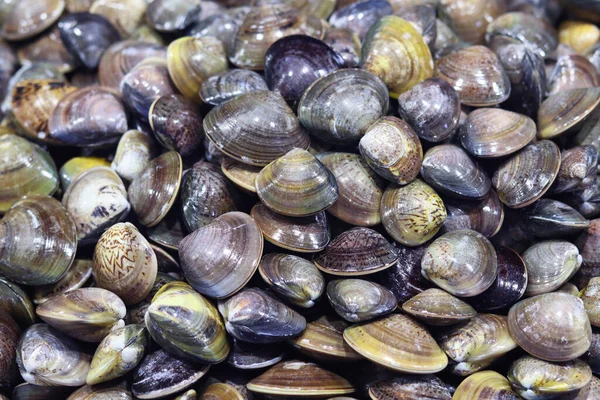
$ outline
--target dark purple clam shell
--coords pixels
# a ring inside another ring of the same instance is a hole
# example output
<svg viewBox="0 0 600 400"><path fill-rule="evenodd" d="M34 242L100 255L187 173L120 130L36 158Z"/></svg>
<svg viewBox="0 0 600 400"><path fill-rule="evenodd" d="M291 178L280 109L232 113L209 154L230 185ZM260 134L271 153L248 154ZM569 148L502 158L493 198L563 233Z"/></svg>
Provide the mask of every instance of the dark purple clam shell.
<svg viewBox="0 0 600 400"><path fill-rule="evenodd" d="M559 201L548 199L541 199L530 206L522 210L522 214L526 230L536 237L545 238L559 238L579 233L583 230L588 228L590 222L576 210L570 206Z"/></svg>
<svg viewBox="0 0 600 400"><path fill-rule="evenodd" d="M447 211L447 217L441 230L441 233L462 229L470 229L478 232L489 238L498 233L502 226L504 219L504 208L499 198L492 188L487 196L482 201L474 201L460 200L449 198L444 199L444 203Z"/></svg>

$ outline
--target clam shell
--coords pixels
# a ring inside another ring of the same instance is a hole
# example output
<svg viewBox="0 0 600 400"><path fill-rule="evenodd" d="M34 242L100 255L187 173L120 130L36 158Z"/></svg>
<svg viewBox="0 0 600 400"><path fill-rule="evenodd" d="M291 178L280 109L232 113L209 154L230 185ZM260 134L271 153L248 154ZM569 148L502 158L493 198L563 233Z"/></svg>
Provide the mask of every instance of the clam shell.
<svg viewBox="0 0 600 400"><path fill-rule="evenodd" d="M383 17L393 13L393 9L388 1L378 0L368 0L364 1L352 2L344 7L338 3L338 9L329 17L329 22L333 28L340 29L347 29L358 35L361 41L364 40L370 28L379 20Z"/></svg>
<svg viewBox="0 0 600 400"><path fill-rule="evenodd" d="M229 212L216 218L209 224L200 228L184 238L179 246L179 253L182 269L187 279L195 290L207 296L219 299L228 297L237 292L248 282L258 267L263 249L263 239L259 226L249 215L239 212Z"/></svg>
<svg viewBox="0 0 600 400"><path fill-rule="evenodd" d="M69 336L82 341L99 343L112 330L124 325L123 319L126 313L126 307L122 300L115 294L105 289L92 287L94 288L80 288L67 293L58 294L37 307L36 313L46 323Z"/></svg>
<svg viewBox="0 0 600 400"><path fill-rule="evenodd" d="M490 287L496 278L497 272L497 259L495 250L489 240L479 233L471 230L457 230L445 234L438 238L428 247L422 260L422 272L424 276L442 288L455 296L470 297L480 294Z"/></svg>
<svg viewBox="0 0 600 400"><path fill-rule="evenodd" d="M18 58L21 65L28 66L36 63L43 62L52 64L60 71L64 73L72 71L75 67L77 63L74 57L66 49L61 39L58 27L53 27L48 32L39 36L21 47L17 53Z"/></svg>
<svg viewBox="0 0 600 400"><path fill-rule="evenodd" d="M176 152L170 151L152 160L148 165L131 183L128 190L128 195L133 209L142 224L148 227L152 227L159 223L166 215L175 201L180 186L182 173L182 160L180 155Z"/></svg>
<svg viewBox="0 0 600 400"><path fill-rule="evenodd" d="M361 44L358 35L351 30L346 28L338 28L330 27L325 33L323 41L339 54L340 54L345 61L346 65L351 68L358 67L360 62Z"/></svg>
<svg viewBox="0 0 600 400"><path fill-rule="evenodd" d="M230 349L224 325L215 306L195 291L186 282L174 281L164 285L154 297L145 317L145 325L153 340L163 348L175 356L196 362L208 363L212 364L222 362L227 356ZM134 377L134 395L136 393Z"/></svg>
<svg viewBox="0 0 600 400"><path fill-rule="evenodd" d="M266 240L282 248L303 253L309 253L318 252L324 249L330 241L331 236L327 217L325 212L306 217L297 217L293 218L277 214L261 203L257 203L251 210L251 215L260 228Z"/></svg>
<svg viewBox="0 0 600 400"><path fill-rule="evenodd" d="M180 243L187 234L187 231L177 209L173 209L170 213L167 213L166 217L153 227L146 230L149 240L162 246L170 250L177 250Z"/></svg>
<svg viewBox="0 0 600 400"><path fill-rule="evenodd" d="M200 90L200 99L204 102L215 106L226 102L242 94L268 90L267 84L261 75L253 71L244 69L233 69L209 76L202 84Z"/></svg>
<svg viewBox="0 0 600 400"><path fill-rule="evenodd" d="M281 361L285 352L285 348L277 344L271 344L268 346L257 346L254 344L242 342L236 339L233 339L233 345L229 354L227 361L228 364L237 369L249 370L260 369L271 366Z"/></svg>
<svg viewBox="0 0 600 400"><path fill-rule="evenodd" d="M451 325L466 321L474 317L477 313L470 305L459 299L439 289L432 288L424 291L416 295L402 304L402 309L408 314L430 325L441 326Z"/></svg>
<svg viewBox="0 0 600 400"><path fill-rule="evenodd" d="M587 286L581 291L580 296L583 302L584 306L589 318L592 325L596 327L600 326L600 294L598 291L600 284L600 278L594 276L589 282Z"/></svg>
<svg viewBox="0 0 600 400"><path fill-rule="evenodd" d="M396 117L384 117L373 123L368 129L359 143L359 149L367 165L384 178L401 185L409 183L415 179L419 172L423 156L422 147L418 137L409 125Z"/></svg>
<svg viewBox="0 0 600 400"><path fill-rule="evenodd" d="M457 387L453 397L456 400L469 400L475 398L483 400L519 400L521 397L514 392L509 381L502 375L494 371L480 371L468 377Z"/></svg>
<svg viewBox="0 0 600 400"><path fill-rule="evenodd" d="M200 0L156 0L149 3L146 13L146 20L151 27L161 32L174 32L182 30L189 26L199 14L201 10Z"/></svg>
<svg viewBox="0 0 600 400"><path fill-rule="evenodd" d="M308 324L305 331L299 336L290 341L292 345L302 353L318 360L337 362L348 362L362 359L362 357L351 348L343 339L343 332L349 325L343 320L328 316L322 316L322 317Z"/></svg>
<svg viewBox="0 0 600 400"><path fill-rule="evenodd" d="M510 333L519 346L532 355L543 360L562 362L574 359L585 353L590 346L591 340L591 328L589 320L581 300L574 296L561 292L555 292L535 296L518 302L511 308L508 316L509 328ZM569 315L569 318L564 318L564 315Z"/></svg>
<svg viewBox="0 0 600 400"><path fill-rule="evenodd" d="M3 310L0 310L0 389L7 390L14 386L18 380L18 373L16 359L17 344L20 336L21 336L21 331L13 318Z"/></svg>
<svg viewBox="0 0 600 400"><path fill-rule="evenodd" d="M503 225L504 219L504 207L495 191L492 189L484 199L480 201L474 201L468 202L463 200L451 199L446 199L445 204L447 213L447 217L441 230L442 234L448 232L461 229L470 229L478 232L489 238L497 234Z"/></svg>
<svg viewBox="0 0 600 400"><path fill-rule="evenodd" d="M553 189L553 193L558 193L570 191L577 189L586 187L591 185L596 177L597 166L598 162L598 150L592 145L586 145L582 146L576 146L561 152L561 165Z"/></svg>
<svg viewBox="0 0 600 400"><path fill-rule="evenodd" d="M58 282L48 285L35 286L33 289L32 301L38 305L43 303L52 297L57 295L71 292L82 287L90 277L92 274L92 260L75 259L71 266Z"/></svg>
<svg viewBox="0 0 600 400"><path fill-rule="evenodd" d="M316 214L326 209L338 200L338 189L335 176L325 165L306 150L296 149L291 150L262 169L257 176L255 184L258 197L270 209L280 214L290 216L307 216Z"/></svg>
<svg viewBox="0 0 600 400"><path fill-rule="evenodd" d="M266 343L281 342L288 338L296 336L303 332L307 326L305 318L292 309L272 297L262 290L253 288L243 290L227 300L219 302L218 308L225 321L225 326L229 334L239 340L251 343Z"/></svg>
<svg viewBox="0 0 600 400"><path fill-rule="evenodd" d="M250 11L251 7L246 2L238 7L229 8L216 13L205 18L198 18L186 29L185 33L190 36L201 37L215 37L220 39L228 52L231 51L236 35L245 18ZM217 4L222 7L219 3L212 1L207 4ZM208 7L203 6L202 9L206 10Z"/></svg>
<svg viewBox="0 0 600 400"><path fill-rule="evenodd" d="M437 373L447 366L448 361L447 357L431 336L422 326L405 315L399 314L392 314L383 318L374 321L352 326L344 330L344 340L357 352L373 362L395 371L417 374Z"/></svg>
<svg viewBox="0 0 600 400"><path fill-rule="evenodd" d="M488 24L506 11L506 2L499 0L477 0L467 3L460 0L440 0L440 5L439 9L440 19L446 23L463 41L478 44L483 44L485 35Z"/></svg>
<svg viewBox="0 0 600 400"><path fill-rule="evenodd" d="M452 393L454 389L447 385L434 375L414 375L410 376L406 376L396 377L389 380L376 381L368 384L368 392L371 399L378 400L383 400L406 399L406 400L419 399L451 400L453 397Z"/></svg>
<svg viewBox="0 0 600 400"><path fill-rule="evenodd" d="M131 181L137 177L141 172L145 170L151 161L155 157L156 149L155 142L149 134L136 130L129 130L122 135L120 139L112 162L110 166L121 178L127 181Z"/></svg>
<svg viewBox="0 0 600 400"><path fill-rule="evenodd" d="M100 287L110 290L120 297L128 306L138 303L148 295L154 284L157 272L157 259L149 243L137 229L134 225L126 222L115 224L104 233L97 242L94 252L93 267L92 271L96 284Z"/></svg>
<svg viewBox="0 0 600 400"><path fill-rule="evenodd" d="M431 46L435 43L437 36L437 26L436 22L437 10L437 4L424 2L424 4L407 5L396 10L395 11L394 15L398 16L410 23L422 36L427 46Z"/></svg>
<svg viewBox="0 0 600 400"><path fill-rule="evenodd" d="M236 388L232 385L224 383L213 383L206 388L199 399L202 400L243 400L247 398ZM196 399L195 394L193 399Z"/></svg>
<svg viewBox="0 0 600 400"><path fill-rule="evenodd" d="M243 190L255 193L256 191L255 180L262 168L246 164L229 157L224 156L221 165L221 170L228 179Z"/></svg>
<svg viewBox="0 0 600 400"><path fill-rule="evenodd" d="M87 385L80 388L71 394L66 400L133 400L132 394L127 388L126 382L122 381L118 383L110 382L110 383L91 386Z"/></svg>
<svg viewBox="0 0 600 400"><path fill-rule="evenodd" d="M77 228L77 237L80 243L93 242L106 229L126 217L130 209L125 186L117 174L108 167L94 167L79 174L73 181L64 194L62 201L63 205L71 215Z"/></svg>
<svg viewBox="0 0 600 400"><path fill-rule="evenodd" d="M34 307L28 295L16 284L10 281L0 277L0 312L4 312L14 319L17 324L23 329L25 329L35 323L35 314Z"/></svg>
<svg viewBox="0 0 600 400"><path fill-rule="evenodd" d="M391 267L397 262L398 258L395 247L377 232L368 228L356 227L342 233L338 236L326 247L325 251L314 258L314 262L317 267L328 274L344 276L359 276L374 273Z"/></svg>
<svg viewBox="0 0 600 400"><path fill-rule="evenodd" d="M558 28L558 39L561 44L565 44L573 48L577 53L584 53L593 46L600 40L600 29L595 24L582 21L567 20L561 23Z"/></svg>
<svg viewBox="0 0 600 400"><path fill-rule="evenodd" d="M56 199L46 196L31 195L23 198L13 204L0 222L0 275L22 285L39 285L55 283L64 275L73 262L77 245L75 224L68 212Z"/></svg>
<svg viewBox="0 0 600 400"><path fill-rule="evenodd" d="M503 102L508 99L511 89L510 80L497 57L492 51L483 46L472 46L452 53L437 60L434 76L445 80L452 85L458 94L462 104L469 106L492 106Z"/></svg>
<svg viewBox="0 0 600 400"><path fill-rule="evenodd" d="M62 398L68 396L72 392L73 388L66 386L41 386L28 383L23 383L18 385L13 389L12 396L12 400L43 400L49 398Z"/></svg>
<svg viewBox="0 0 600 400"><path fill-rule="evenodd" d="M408 246L417 246L426 242L435 236L443 224L446 218L446 211L443 201L432 188L421 180L417 179L403 187L393 184L389 185L382 198L381 209L381 217L384 228L396 241Z"/></svg>
<svg viewBox="0 0 600 400"><path fill-rule="evenodd" d="M67 190L76 177L83 172L95 167L102 166L109 167L110 163L105 158L97 157L74 157L64 163L59 172L62 190Z"/></svg>
<svg viewBox="0 0 600 400"><path fill-rule="evenodd" d="M107 19L119 32L122 37L126 37L132 34L143 22L148 3L143 0L128 0L124 1L118 0L96 0L91 6L89 10L92 13L101 15Z"/></svg>
<svg viewBox="0 0 600 400"><path fill-rule="evenodd" d="M539 139L551 139L578 129L580 122L584 120L597 106L600 102L600 88L583 88L559 92L548 97L541 105L538 114L537 122Z"/></svg>
<svg viewBox="0 0 600 400"><path fill-rule="evenodd" d="M57 21L65 9L65 0L26 0L16 3L6 2L3 7L9 7L3 17L3 23L0 32L0 36L7 40L22 40L30 38L44 31Z"/></svg>
<svg viewBox="0 0 600 400"><path fill-rule="evenodd" d="M309 139L293 112L287 105L280 94L267 91L257 91L249 93L241 94L230 101L219 105L212 109L206 116L204 120L204 130L209 140L215 144L217 148L227 155L246 164L264 166L296 147L306 149L309 145Z"/></svg>
<svg viewBox="0 0 600 400"><path fill-rule="evenodd" d="M600 255L598 251L598 241L600 238L600 233L599 229L600 221L599 219L595 219L590 222L588 228L578 238L576 242L578 248L583 259L583 266L582 270L586 269L590 269L586 275L597 276L593 269L600 267ZM585 282L582 286L586 286L588 282Z"/></svg>
<svg viewBox="0 0 600 400"><path fill-rule="evenodd" d="M144 324L145 315L156 293L167 283L178 280L183 280L183 278L177 279L165 272L159 270L158 272L152 288L148 295L140 302L128 308L127 312L126 323L131 324ZM160 251L158 247L151 245L156 255L158 255ZM165 252L164 254L169 254Z"/></svg>
<svg viewBox="0 0 600 400"><path fill-rule="evenodd" d="M368 320L388 314L395 310L397 306L397 301L393 293L386 288L376 283L359 279L345 279L330 281L327 286L327 297L334 310L343 318L350 322L358 322Z"/></svg>
<svg viewBox="0 0 600 400"><path fill-rule="evenodd" d="M584 56L576 54L560 56L556 63L554 70L548 79L548 92L550 95L568 90L596 87L600 85L600 75L592 63Z"/></svg>
<svg viewBox="0 0 600 400"><path fill-rule="evenodd" d="M527 230L537 237L547 238L556 237L562 237L579 233L589 227L589 221L584 218L580 213L568 205L555 200L545 199L540 199L528 208L524 209L522 215L525 220Z"/></svg>
<svg viewBox="0 0 600 400"><path fill-rule="evenodd" d="M558 146L548 140L544 140L528 145L502 164L493 175L492 182L501 201L510 208L521 208L531 204L546 193L556 178L560 167L560 158Z"/></svg>

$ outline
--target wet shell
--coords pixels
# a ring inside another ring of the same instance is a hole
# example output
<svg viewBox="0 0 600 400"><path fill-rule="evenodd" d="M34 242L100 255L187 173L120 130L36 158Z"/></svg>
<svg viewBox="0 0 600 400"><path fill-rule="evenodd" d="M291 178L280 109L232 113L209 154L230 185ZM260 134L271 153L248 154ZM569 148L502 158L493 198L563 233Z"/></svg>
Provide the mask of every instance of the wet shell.
<svg viewBox="0 0 600 400"><path fill-rule="evenodd" d="M400 314L392 314L381 319L349 327L344 332L344 340L356 351L371 361L396 371L410 373L423 374L439 372L447 366L448 361L447 357L427 331L420 325L407 316Z"/></svg>
<svg viewBox="0 0 600 400"><path fill-rule="evenodd" d="M110 163L105 158L97 157L75 157L64 163L59 172L61 182L61 186L63 190L67 189L79 174L92 168L100 166L109 167Z"/></svg>
<svg viewBox="0 0 600 400"><path fill-rule="evenodd" d="M226 177L237 186L247 191L255 193L256 191L255 180L262 168L246 164L231 158L224 156L221 164L221 170Z"/></svg>
<svg viewBox="0 0 600 400"><path fill-rule="evenodd" d="M419 32L412 24L401 18L394 16L385 16L371 26L363 42L361 52L361 67L382 79L388 88L391 97L396 98L401 94L409 90L418 83L432 76L433 72L433 60L427 44Z"/></svg>
<svg viewBox="0 0 600 400"><path fill-rule="evenodd" d="M578 248L583 259L582 273L585 268L590 270L586 275L591 274L593 276L597 276L596 271L592 271L600 266L600 258L598 242L600 238L599 233L600 233L599 229L600 219L595 219L590 222L587 230L582 233L578 238L576 242ZM580 286L584 286L588 283L586 282Z"/></svg>
<svg viewBox="0 0 600 400"><path fill-rule="evenodd" d="M554 292L540 295L523 300L517 303L511 308L508 316L510 333L519 346L532 355L544 360L561 362L571 360L585 353L590 346L591 340L591 328L589 320L581 300L574 296L563 292ZM569 318L564 318L564 315L569 315Z"/></svg>
<svg viewBox="0 0 600 400"><path fill-rule="evenodd" d="M600 285L600 279L594 276L589 282L587 286L581 291L580 298L582 299L584 306L589 318L592 325L596 327L600 325L600 295L598 292Z"/></svg>
<svg viewBox="0 0 600 400"><path fill-rule="evenodd" d="M349 325L343 320L328 316L324 316L308 324L306 330L299 336L291 340L291 344L301 352L317 360L346 362L358 360L363 357L358 354L343 340L343 332Z"/></svg>
<svg viewBox="0 0 600 400"><path fill-rule="evenodd" d="M200 97L202 101L212 105L218 105L230 100L242 94L268 90L268 86L261 75L253 71L242 69L233 69L208 77L202 84L200 90Z"/></svg>
<svg viewBox="0 0 600 400"><path fill-rule="evenodd" d="M117 381L93 386L87 385L80 388L71 394L66 400L133 400L131 393L127 388L126 382L122 381Z"/></svg>
<svg viewBox="0 0 600 400"><path fill-rule="evenodd" d="M480 201L474 201L468 202L463 200L453 199L446 199L445 204L447 213L447 217L441 230L444 233L451 231L462 229L470 229L478 232L489 238L494 236L498 233L502 226L504 221L504 207L495 191L492 189L486 197Z"/></svg>
<svg viewBox="0 0 600 400"><path fill-rule="evenodd" d="M232 385L224 383L214 383L209 385L199 398L201 400L245 400L247 397L242 394L238 389ZM194 395L193 399L196 399L194 391Z"/></svg>
<svg viewBox="0 0 600 400"><path fill-rule="evenodd" d="M87 243L92 242L97 238L109 227L126 217L130 209L124 184L116 173L107 167L94 167L78 175L68 188L63 197L62 204L70 213L75 223L77 230L77 237L80 243Z"/></svg>
<svg viewBox="0 0 600 400"><path fill-rule="evenodd" d="M201 9L200 0L156 0L149 3L146 13L146 19L149 25L161 32L174 32L182 30L189 26L200 13Z"/></svg>
<svg viewBox="0 0 600 400"><path fill-rule="evenodd" d="M596 173L598 161L598 152L595 146L588 145L576 146L561 152L561 166L553 188L553 193L558 193L570 191L591 185L593 181L596 177Z"/></svg>
<svg viewBox="0 0 600 400"><path fill-rule="evenodd" d="M289 361L285 361L274 366L266 372L250 381L247 385L249 391L262 395L279 395L287 398L304 397L319 398L353 393L355 389L351 383L345 379L312 363L307 363L294 360Z"/></svg>
<svg viewBox="0 0 600 400"><path fill-rule="evenodd" d="M319 270L309 261L297 256L285 254L276 254L272 253L264 256L261 261L258 269L261 276L268 285L277 293L282 296L295 305L305 308L312 307L323 293L325 289L325 279Z"/></svg>
<svg viewBox="0 0 600 400"><path fill-rule="evenodd" d="M240 6L222 10L218 12L214 9L215 14L205 17L201 16L195 20L193 24L185 31L186 35L197 37L215 37L220 39L228 52L231 50L237 33L245 18L252 8L247 5L240 5ZM219 3L213 1L204 4L216 5L222 8ZM203 6L202 10L210 10L210 7ZM246 2L243 4L248 4L251 2Z"/></svg>
<svg viewBox="0 0 600 400"><path fill-rule="evenodd" d="M145 325L153 339L163 348L176 356L196 362L219 363L227 357L230 348L224 326L216 308L207 300L195 291L186 282L174 281L163 286L154 297L145 317Z"/></svg>
<svg viewBox="0 0 600 400"><path fill-rule="evenodd" d="M577 211L568 205L555 200L545 199L540 199L531 206L523 210L522 215L525 221L527 231L538 237L548 238L565 236L579 233L587 228L590 223Z"/></svg>
<svg viewBox="0 0 600 400"><path fill-rule="evenodd" d="M559 92L548 97L541 105L538 114L537 122L539 139L551 139L578 129L580 122L584 120L596 107L600 102L600 88L583 88Z"/></svg>
<svg viewBox="0 0 600 400"><path fill-rule="evenodd" d="M327 217L325 212L306 217L288 217L277 214L269 209L263 203L259 203L251 209L251 215L260 228L266 240L282 248L303 253L309 253L318 252L324 249L330 241L331 236Z"/></svg>
<svg viewBox="0 0 600 400"><path fill-rule="evenodd" d="M127 181L131 181L137 177L141 172L145 170L155 155L156 149L156 145L151 135L137 130L129 130L122 135L120 139L112 162L110 166L121 178Z"/></svg>
<svg viewBox="0 0 600 400"><path fill-rule="evenodd" d="M67 210L55 199L47 196L40 196L30 195L14 203L0 222L0 274L17 283L28 285L39 285L55 283L64 275L73 262L77 245L75 225Z"/></svg>
<svg viewBox="0 0 600 400"><path fill-rule="evenodd" d="M517 400L522 399L513 390L509 381L502 375L494 371L481 371L467 377L456 389L453 399L458 400L484 399L487 400Z"/></svg>
<svg viewBox="0 0 600 400"><path fill-rule="evenodd" d="M594 24L581 21L568 21L570 20L562 22L559 26L558 37L560 44L565 44L573 48L578 53L583 53L600 41L600 29Z"/></svg>
<svg viewBox="0 0 600 400"><path fill-rule="evenodd" d="M36 313L47 324L76 339L88 342L99 342L113 329L124 325L123 319L126 313L126 307L122 300L113 293L107 290L99 288L80 288L67 293L58 294L37 307Z"/></svg>
<svg viewBox="0 0 600 400"><path fill-rule="evenodd" d="M148 3L142 0L128 0L124 1L118 0L96 0L91 6L89 10L92 13L101 15L107 19L119 32L121 36L126 37L130 35L142 24Z"/></svg>
<svg viewBox="0 0 600 400"><path fill-rule="evenodd" d="M3 310L0 310L0 389L4 390L8 390L14 386L18 381L18 375L17 364L15 359L18 341L21 334L19 327L13 318Z"/></svg>
<svg viewBox="0 0 600 400"><path fill-rule="evenodd" d="M35 314L34 307L28 295L16 284L1 277L0 278L0 312L6 312L23 330L35 323Z"/></svg>
<svg viewBox="0 0 600 400"><path fill-rule="evenodd" d="M17 346L17 362L21 375L25 381L36 385L51 386L70 386L77 387L85 384L85 379L90 367L91 356L84 352L80 344L45 324L35 324L28 328L21 337Z"/></svg>
<svg viewBox="0 0 600 400"><path fill-rule="evenodd" d="M44 400L48 398L63 398L69 395L73 391L73 387L63 386L41 386L28 383L23 383L18 385L13 389L12 396L12 400Z"/></svg>
<svg viewBox="0 0 600 400"><path fill-rule="evenodd" d="M257 176L255 184L258 196L263 204L279 214L291 216L307 216L316 214L326 209L338 200L338 189L335 176L327 167L306 150L298 149L293 149L261 170Z"/></svg>
<svg viewBox="0 0 600 400"><path fill-rule="evenodd" d="M219 299L230 296L240 290L252 276L258 267L263 249L263 239L259 226L249 215L239 212L229 212L216 218L209 224L200 228L184 238L179 247L179 254L182 268L187 279L195 290L207 296Z"/></svg>
<svg viewBox="0 0 600 400"><path fill-rule="evenodd" d="M76 259L71 266L59 281L53 284L47 285L35 286L33 289L32 301L36 304L42 304L52 297L61 294L68 293L80 288L85 284L92 274L92 260Z"/></svg>
<svg viewBox="0 0 600 400"><path fill-rule="evenodd" d="M396 117L385 117L370 125L359 144L359 149L367 165L384 178L400 185L404 185L414 180L419 172L423 156L422 147L418 137L409 125Z"/></svg>
<svg viewBox="0 0 600 400"><path fill-rule="evenodd" d="M330 27L326 32L323 41L339 54L343 57L347 66L351 68L358 67L360 62L361 43L357 34L348 29Z"/></svg>
<svg viewBox="0 0 600 400"><path fill-rule="evenodd" d="M390 380L376 381L368 384L368 392L371 399L378 400L412 400L423 399L452 400L453 387L447 385L434 375L413 375L409 376L396 377Z"/></svg>
<svg viewBox="0 0 600 400"><path fill-rule="evenodd" d="M435 43L437 36L437 25L436 20L437 8L437 4L433 3L424 2L424 4L407 5L396 10L394 15L398 16L410 23L422 36L427 45L431 48Z"/></svg>
<svg viewBox="0 0 600 400"><path fill-rule="evenodd" d="M417 246L426 242L436 235L446 219L446 211L443 201L432 188L421 180L417 179L403 187L393 184L389 185L382 198L381 209L381 216L384 229L397 241L408 246Z"/></svg>
<svg viewBox="0 0 600 400"><path fill-rule="evenodd" d="M502 164L493 175L492 182L501 201L510 208L521 208L531 204L547 192L557 176L560 166L560 154L558 146L549 140L543 140L527 146Z"/></svg>
<svg viewBox="0 0 600 400"><path fill-rule="evenodd" d="M444 80L437 78L429 78L419 83L409 90L398 97L398 111L400 115L414 130L419 137L430 142L440 142L451 136L458 125L461 109L459 96L452 86Z"/></svg>
<svg viewBox="0 0 600 400"><path fill-rule="evenodd" d="M54 27L47 32L41 35L24 45L18 50L17 54L19 61L22 65L30 65L42 62L52 64L62 72L68 72L73 70L76 65L76 60L66 49L60 37L58 27Z"/></svg>
<svg viewBox="0 0 600 400"><path fill-rule="evenodd" d="M537 243L526 250L522 255L527 268L528 278L528 283L525 295L530 296L551 292L559 288L575 274L579 268L582 262L582 258L576 246L568 241L560 240L552 240Z"/></svg>
<svg viewBox="0 0 600 400"><path fill-rule="evenodd" d="M428 247L422 260L422 271L425 277L455 296L470 297L480 294L490 287L496 278L497 272L497 259L495 250L489 240L479 233L471 230L457 230L445 234L437 239Z"/></svg>
<svg viewBox="0 0 600 400"><path fill-rule="evenodd" d="M126 323L131 324L144 324L144 320L147 310L150 305L153 298L156 294L166 283L178 280L183 280L183 278L177 279L160 269L158 270L156 279L150 292L142 301L128 308L126 319ZM163 255L170 257L170 255L159 248L159 247L151 245L157 256L163 251Z"/></svg>
<svg viewBox="0 0 600 400"><path fill-rule="evenodd" d="M349 322L357 322L364 321L379 317L390 313L396 309L397 305L397 301L394 295L386 288L376 283L359 279L344 279L330 281L327 286L327 296L331 305L337 314Z"/></svg>
<svg viewBox="0 0 600 400"><path fill-rule="evenodd" d="M228 364L237 369L250 370L266 368L280 362L285 354L285 349L283 345L277 344L269 344L269 346L256 346L255 344L242 342L234 338L232 347L227 360Z"/></svg>
<svg viewBox="0 0 600 400"><path fill-rule="evenodd" d="M488 24L506 11L506 5L504 1L500 0L478 0L466 2L459 0L440 0L440 4L439 11L440 17L463 41L478 44L483 43L486 30Z"/></svg>
<svg viewBox="0 0 600 400"><path fill-rule="evenodd" d="M542 57L547 57L555 50L558 44L558 40L557 33L553 26L544 19L536 17L524 12L510 12L502 15L495 19L487 27L486 42L494 51L505 44L520 43L527 45Z"/></svg>
<svg viewBox="0 0 600 400"><path fill-rule="evenodd" d="M359 141L371 124L386 114L389 103L389 95L385 84L376 76L365 70L353 69L341 69L315 81L304 93L298 106L298 116L303 126L319 139L332 144L353 144ZM355 112L358 104L361 108L361 113Z"/></svg>
<svg viewBox="0 0 600 400"><path fill-rule="evenodd" d="M216 146L220 150L227 155L246 164L265 166L294 148L308 148L310 141L308 135L302 128L293 111L289 108L280 94L267 91L256 91L251 93L241 94L228 102L218 105L207 114L204 120L204 128L206 135Z"/></svg>
<svg viewBox="0 0 600 400"><path fill-rule="evenodd" d="M458 94L463 105L483 107L484 106L492 106L503 102L508 99L511 89L510 80L497 57L492 51L483 46L472 46L455 52L441 58L436 63L435 76L445 80L452 85Z"/></svg>
<svg viewBox="0 0 600 400"><path fill-rule="evenodd" d="M408 314L428 324L438 326L453 325L473 318L477 313L470 305L455 297L439 289L428 289L416 295L402 304L402 309Z"/></svg>
<svg viewBox="0 0 600 400"><path fill-rule="evenodd" d="M0 35L7 40L22 40L30 38L42 32L56 22L63 12L65 8L65 0L26 0L17 2L6 2L3 6L3 8L7 7L6 14L3 15L2 29L0 31Z"/></svg>
<svg viewBox="0 0 600 400"><path fill-rule="evenodd" d="M157 259L149 243L137 229L134 225L126 222L113 225L100 238L95 248L92 272L96 283L100 287L110 290L120 297L128 306L138 303L148 295L154 284L157 272Z"/></svg>
<svg viewBox="0 0 600 400"><path fill-rule="evenodd" d="M54 162L48 153L40 147L18 136L11 134L0 135L0 213L5 213L15 201L25 195L52 195L58 188L58 175Z"/></svg>
<svg viewBox="0 0 600 400"><path fill-rule="evenodd" d="M22 81L36 79L43 79L66 80L64 75L57 66L47 62L27 63L15 72L13 67L15 60L7 55L6 58L0 66L0 76L5 86L4 91L5 97L1 104L1 110L5 113L11 111L12 96L7 94L12 93L12 90L17 83ZM4 51L5 43L0 46L0 51ZM3 76L5 73L7 76Z"/></svg>
<svg viewBox="0 0 600 400"><path fill-rule="evenodd" d="M600 86L600 75L594 66L586 57L575 54L570 54L559 57L557 61L554 70L550 75L548 81L548 92L550 95L568 90L583 88L588 88Z"/></svg>

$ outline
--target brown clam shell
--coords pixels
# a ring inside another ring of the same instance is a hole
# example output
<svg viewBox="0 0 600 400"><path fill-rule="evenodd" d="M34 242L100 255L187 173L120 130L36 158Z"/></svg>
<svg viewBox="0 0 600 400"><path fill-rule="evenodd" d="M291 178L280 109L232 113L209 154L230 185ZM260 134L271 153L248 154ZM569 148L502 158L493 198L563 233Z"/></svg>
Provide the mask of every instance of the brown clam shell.
<svg viewBox="0 0 600 400"><path fill-rule="evenodd" d="M478 232L489 238L495 236L499 231L503 225L504 219L504 207L495 191L492 189L484 199L480 201L468 201L453 199L446 199L445 204L447 213L447 217L441 229L441 233L462 229L470 229Z"/></svg>
<svg viewBox="0 0 600 400"><path fill-rule="evenodd" d="M21 332L18 325L10 315L2 310L0 310L0 389L4 390L8 390L18 382L18 372L16 360L17 345Z"/></svg>
<svg viewBox="0 0 600 400"><path fill-rule="evenodd" d="M416 295L402 304L402 309L408 314L430 325L441 326L451 325L466 321L474 317L478 313L470 305L440 289L431 288L424 291Z"/></svg>
<svg viewBox="0 0 600 400"><path fill-rule="evenodd" d="M0 34L4 39L11 40L22 40L30 38L42 32L56 22L63 12L65 8L65 0L21 0L20 2L8 3L2 7L9 7L8 12L3 17L3 22Z"/></svg>
<svg viewBox="0 0 600 400"><path fill-rule="evenodd" d="M247 191L255 193L256 191L255 180L262 168L246 164L245 164L230 157L224 156L221 165L221 170L228 179L241 188Z"/></svg>
<svg viewBox="0 0 600 400"><path fill-rule="evenodd" d="M47 62L57 67L62 72L68 72L73 70L76 65L76 60L66 49L60 37L58 27L54 27L44 34L36 38L19 48L17 53L19 61L22 65L30 65L41 62Z"/></svg>
<svg viewBox="0 0 600 400"><path fill-rule="evenodd" d="M551 139L578 129L583 121L594 111L600 102L600 88L589 88L577 89L559 92L548 97L541 105L538 112L537 126L539 139Z"/></svg>
<svg viewBox="0 0 600 400"><path fill-rule="evenodd" d="M501 0L478 0L466 2L459 0L440 0L440 6L439 10L440 18L464 41L477 44L483 44L488 24L506 11L506 3Z"/></svg>
<svg viewBox="0 0 600 400"><path fill-rule="evenodd" d="M343 340L343 331L350 325L344 320L328 316L324 316L308 324L306 330L299 336L291 340L290 343L301 352L317 360L332 361L340 361L345 362L358 360L363 357L358 354Z"/></svg>
<svg viewBox="0 0 600 400"><path fill-rule="evenodd" d="M573 55L564 55L558 59L553 72L548 78L548 94L550 95L569 90L584 88L588 88L600 86L600 77L599 73L594 66L585 56L575 54Z"/></svg>

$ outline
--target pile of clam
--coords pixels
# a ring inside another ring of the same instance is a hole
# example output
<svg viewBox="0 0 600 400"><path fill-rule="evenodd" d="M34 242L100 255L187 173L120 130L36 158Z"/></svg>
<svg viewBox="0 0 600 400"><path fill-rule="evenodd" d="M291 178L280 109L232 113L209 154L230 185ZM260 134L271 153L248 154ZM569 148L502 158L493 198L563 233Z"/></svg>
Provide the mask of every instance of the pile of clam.
<svg viewBox="0 0 600 400"><path fill-rule="evenodd" d="M252 399L499 400L538 399L600 400L600 369L600 39L600 0L1 0L0 11L0 400Z"/></svg>

